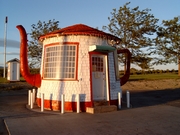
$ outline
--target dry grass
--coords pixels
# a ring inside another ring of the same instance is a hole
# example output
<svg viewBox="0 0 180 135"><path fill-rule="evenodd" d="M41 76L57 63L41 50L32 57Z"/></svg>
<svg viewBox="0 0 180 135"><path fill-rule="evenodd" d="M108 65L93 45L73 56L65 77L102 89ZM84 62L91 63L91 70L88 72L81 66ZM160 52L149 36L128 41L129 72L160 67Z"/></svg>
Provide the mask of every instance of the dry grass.
<svg viewBox="0 0 180 135"><path fill-rule="evenodd" d="M0 83L0 91L4 91L15 90L20 90L25 89L26 90L34 88L29 84L26 82L7 82L5 83Z"/></svg>
<svg viewBox="0 0 180 135"><path fill-rule="evenodd" d="M128 90L133 92L138 91L156 90L172 89L175 89L180 88L180 79L162 79L160 80L149 80L133 81L129 81L124 85L122 86L122 90L125 91L127 91Z"/></svg>

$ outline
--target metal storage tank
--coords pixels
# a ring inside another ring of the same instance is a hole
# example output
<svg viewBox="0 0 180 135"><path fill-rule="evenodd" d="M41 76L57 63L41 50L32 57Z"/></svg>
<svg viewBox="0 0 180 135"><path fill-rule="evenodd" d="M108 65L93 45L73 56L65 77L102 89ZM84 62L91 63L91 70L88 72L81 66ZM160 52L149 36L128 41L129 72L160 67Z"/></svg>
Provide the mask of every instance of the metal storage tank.
<svg viewBox="0 0 180 135"><path fill-rule="evenodd" d="M20 62L17 58L13 58L15 59L10 60L7 62L8 66L7 79L9 81L20 81Z"/></svg>

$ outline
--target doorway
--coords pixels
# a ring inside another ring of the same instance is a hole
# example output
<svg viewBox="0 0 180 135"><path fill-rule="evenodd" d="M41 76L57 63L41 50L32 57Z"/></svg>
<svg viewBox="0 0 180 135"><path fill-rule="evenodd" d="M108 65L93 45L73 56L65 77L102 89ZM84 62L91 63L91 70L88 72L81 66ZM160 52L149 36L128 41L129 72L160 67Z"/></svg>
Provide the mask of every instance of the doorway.
<svg viewBox="0 0 180 135"><path fill-rule="evenodd" d="M107 57L106 55L98 54L95 54L91 55L91 66L92 70L91 68L92 84L92 96L94 101L106 100L107 102L108 92L109 92L108 89L109 85L108 87L108 80L107 76L108 78L107 61Z"/></svg>
<svg viewBox="0 0 180 135"><path fill-rule="evenodd" d="M12 63L12 80L17 80L17 63Z"/></svg>

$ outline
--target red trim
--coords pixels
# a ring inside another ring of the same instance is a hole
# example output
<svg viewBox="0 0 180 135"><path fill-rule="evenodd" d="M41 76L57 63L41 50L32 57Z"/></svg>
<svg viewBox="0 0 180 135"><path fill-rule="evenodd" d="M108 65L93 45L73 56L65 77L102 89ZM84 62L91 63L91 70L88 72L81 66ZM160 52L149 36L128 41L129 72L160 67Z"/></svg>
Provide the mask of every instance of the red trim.
<svg viewBox="0 0 180 135"><path fill-rule="evenodd" d="M76 70L75 68L76 72L76 78L74 79L78 80L78 68L79 54L79 43L77 42L71 42L71 44L76 44L77 48L76 52L77 50L76 57ZM68 43L70 42L66 42L64 43Z"/></svg>
<svg viewBox="0 0 180 135"><path fill-rule="evenodd" d="M92 63L91 65L92 61L91 56L92 56L89 52L89 60L90 64L89 62L90 66L90 71L89 69L90 73L90 88L91 100L92 106L94 106L93 102L93 98L92 85Z"/></svg>
<svg viewBox="0 0 180 135"><path fill-rule="evenodd" d="M46 47L53 46L64 45L68 44L69 45L76 45L76 50L77 48L76 53L76 63L75 61L76 66L75 71L76 69L75 73L76 71L75 75L75 79L60 79L48 78L44 78L44 71L45 65L44 64L45 62L43 58L43 60L42 77L43 80L50 80L65 81L78 81L78 63L79 49L79 42L57 42L53 43L44 45L44 58L46 57L46 53L45 49L46 51Z"/></svg>
<svg viewBox="0 0 180 135"><path fill-rule="evenodd" d="M44 45L45 50L44 48L45 51L46 47L58 45L60 45L60 42L55 42L53 43L52 43Z"/></svg>
<svg viewBox="0 0 180 135"><path fill-rule="evenodd" d="M47 110L60 111L61 109L61 101L49 100L44 100L44 108ZM77 111L77 103L75 102L65 102L64 108L65 106L65 111L73 111L73 112ZM92 103L90 102L80 102L80 109L82 112L86 112L86 108L88 107L92 107ZM110 105L114 105L118 106L118 99L114 99L116 100L110 100ZM41 107L41 100L42 99L38 98L36 100L38 106Z"/></svg>
<svg viewBox="0 0 180 135"><path fill-rule="evenodd" d="M107 55L109 54L105 52L101 52L91 51L93 52L89 52L89 55L96 54L103 55Z"/></svg>
<svg viewBox="0 0 180 135"><path fill-rule="evenodd" d="M110 105L114 105L118 106L118 99L114 99L116 100L110 100Z"/></svg>
<svg viewBox="0 0 180 135"><path fill-rule="evenodd" d="M56 42L52 43L44 45L44 47L47 47L57 45L64 45L68 44L79 45L79 42Z"/></svg>
<svg viewBox="0 0 180 135"><path fill-rule="evenodd" d="M44 108L48 110L58 111L61 110L61 101L51 100L44 100ZM75 102L65 102L64 108L65 106L65 111L77 111L77 103ZM86 112L86 107L92 107L92 103L90 102L80 102L80 109L82 112ZM36 101L38 106L40 107L41 105L41 98L37 98Z"/></svg>

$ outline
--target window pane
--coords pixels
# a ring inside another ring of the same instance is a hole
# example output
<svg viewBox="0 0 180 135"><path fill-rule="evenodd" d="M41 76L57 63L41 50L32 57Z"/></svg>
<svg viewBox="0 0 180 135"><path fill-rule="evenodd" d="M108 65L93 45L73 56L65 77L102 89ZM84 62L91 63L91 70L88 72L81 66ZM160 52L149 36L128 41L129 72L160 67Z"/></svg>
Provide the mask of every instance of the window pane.
<svg viewBox="0 0 180 135"><path fill-rule="evenodd" d="M75 79L75 72L76 65L75 65L77 53L77 46L75 45L65 44L67 45L51 46L45 48L44 69L44 78L62 79Z"/></svg>
<svg viewBox="0 0 180 135"><path fill-rule="evenodd" d="M93 56L92 59L92 68L93 72L103 72L103 58L97 56Z"/></svg>

